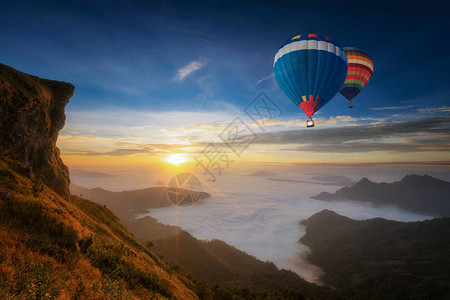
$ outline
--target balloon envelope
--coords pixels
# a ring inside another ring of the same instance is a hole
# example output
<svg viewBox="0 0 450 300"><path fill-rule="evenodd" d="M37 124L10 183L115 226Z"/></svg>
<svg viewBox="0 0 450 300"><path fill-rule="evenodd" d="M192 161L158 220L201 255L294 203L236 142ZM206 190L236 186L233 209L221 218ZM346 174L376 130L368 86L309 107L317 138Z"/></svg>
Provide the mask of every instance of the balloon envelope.
<svg viewBox="0 0 450 300"><path fill-rule="evenodd" d="M348 70L347 74L346 79L340 91L340 92L347 100L352 101L365 86L367 85L371 78L373 71L373 63L369 55L360 49L353 47L345 47L344 50L347 56L348 62Z"/></svg>
<svg viewBox="0 0 450 300"><path fill-rule="evenodd" d="M314 34L307 34L293 37L280 47L275 56L274 63L274 74L278 84L285 94L310 117L333 98L339 91L343 84L347 74L347 58L343 48L329 38L325 36Z"/></svg>

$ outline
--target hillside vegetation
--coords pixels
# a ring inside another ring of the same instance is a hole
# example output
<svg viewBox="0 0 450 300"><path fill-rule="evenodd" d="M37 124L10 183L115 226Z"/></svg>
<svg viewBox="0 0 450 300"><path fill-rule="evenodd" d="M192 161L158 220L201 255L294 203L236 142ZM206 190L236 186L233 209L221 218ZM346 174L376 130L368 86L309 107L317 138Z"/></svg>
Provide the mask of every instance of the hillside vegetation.
<svg viewBox="0 0 450 300"><path fill-rule="evenodd" d="M440 218L418 222L404 222L392 221L379 218L360 221L350 219L325 209L302 222L306 225L306 234L299 240L311 248L309 260L323 269L325 273L323 281L347 297L361 299L450 299L450 218Z"/></svg>
<svg viewBox="0 0 450 300"><path fill-rule="evenodd" d="M33 174L26 176L27 168L19 162L2 159L0 163L0 283L0 299L16 296L23 298L46 298L63 297L93 299L116 298L148 298L152 297L167 298L194 299L198 297L182 282L187 280L172 272L171 268L135 239L109 210L95 203L73 196L66 200L43 184Z"/></svg>
<svg viewBox="0 0 450 300"><path fill-rule="evenodd" d="M182 231L176 235L158 240L152 241L153 245L152 249L157 253L163 254L165 259L172 264L179 265L182 271L190 273L197 278L205 280L213 284L217 284L231 288L245 288L268 292L275 290L282 290L289 294L289 299L298 299L304 297L316 299L339 298L335 292L328 288L309 283L293 272L288 270L280 270L271 262L264 262L220 240L204 241L195 238L187 232Z"/></svg>

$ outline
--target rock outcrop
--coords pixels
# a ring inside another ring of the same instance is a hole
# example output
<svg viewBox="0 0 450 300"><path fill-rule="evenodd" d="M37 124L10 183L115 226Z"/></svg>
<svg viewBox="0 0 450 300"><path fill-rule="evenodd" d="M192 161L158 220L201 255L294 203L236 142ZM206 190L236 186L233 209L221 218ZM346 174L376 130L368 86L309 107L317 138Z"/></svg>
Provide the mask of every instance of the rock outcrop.
<svg viewBox="0 0 450 300"><path fill-rule="evenodd" d="M34 175L39 175L43 182L66 199L69 195L69 185L70 181L68 169L63 163L59 155L59 150L56 146L58 135L65 123L65 116L64 109L74 92L74 86L69 83L44 79L23 73L0 63L0 156L17 160L28 166Z"/></svg>

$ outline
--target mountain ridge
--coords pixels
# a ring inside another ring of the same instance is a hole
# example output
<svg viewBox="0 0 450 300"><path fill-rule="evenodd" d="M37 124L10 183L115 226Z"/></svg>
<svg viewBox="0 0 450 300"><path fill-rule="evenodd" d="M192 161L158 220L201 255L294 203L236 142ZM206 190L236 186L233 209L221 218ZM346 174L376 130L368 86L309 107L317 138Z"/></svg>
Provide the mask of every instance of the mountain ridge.
<svg viewBox="0 0 450 300"><path fill-rule="evenodd" d="M162 224L149 215L142 218L135 219L136 213L144 208L141 202L126 201L127 205L136 204L137 206L121 206L111 205L111 200L107 207L119 216L123 224L138 238L145 244L151 244L151 249L170 264L180 267L180 272L188 276L193 276L198 279L204 280L213 285L218 285L233 289L248 288L254 290L262 290L267 293L273 290L290 290L288 299L305 296L320 299L328 297L335 298L341 298L331 290L307 282L292 271L280 270L271 262L264 262L222 241L215 239L211 241L199 240L179 227ZM102 189L87 189L71 184L71 189L73 193L83 192L83 196L92 197L92 201L97 202L98 193L86 194L90 191L106 191ZM137 191L130 191L126 194L122 192L108 192L107 194L124 195L132 195ZM147 204L158 204L158 200L148 198ZM157 199L160 194L152 193ZM156 187L156 190L161 190L161 187ZM103 206L104 201L98 201Z"/></svg>
<svg viewBox="0 0 450 300"><path fill-rule="evenodd" d="M415 213L420 213L430 215L450 216L450 182L442 180L426 175L423 176L413 174L404 176L400 181L388 183L383 182L377 183L371 181L365 177L350 187L344 187L338 190L334 193L323 192L310 198L318 200L328 201L333 200L348 200L364 202L371 202L378 205L387 205L392 204Z"/></svg>
<svg viewBox="0 0 450 300"><path fill-rule="evenodd" d="M450 218L444 217L417 222L401 222L377 218L360 221L354 220L329 210L324 210L315 214L302 222L306 227L306 234L300 238L301 242L310 247L311 251L307 256L308 260L322 268L326 274L321 278L327 285L332 286L345 297L362 299L369 298L392 299L447 299L450 295L450 242L446 237L450 236Z"/></svg>

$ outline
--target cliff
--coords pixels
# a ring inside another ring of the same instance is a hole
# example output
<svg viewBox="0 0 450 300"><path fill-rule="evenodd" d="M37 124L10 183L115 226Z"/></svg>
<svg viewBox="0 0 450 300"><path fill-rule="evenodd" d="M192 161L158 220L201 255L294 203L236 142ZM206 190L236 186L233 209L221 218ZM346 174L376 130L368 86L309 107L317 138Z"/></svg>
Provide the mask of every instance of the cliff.
<svg viewBox="0 0 450 300"><path fill-rule="evenodd" d="M69 178L68 169L63 163L55 146L59 131L65 124L64 108L75 90L70 83L47 80L25 74L5 65L0 66L0 255L0 299L45 299L197 299L195 284L185 277L175 272L134 237L107 208L84 199L69 195ZM202 290L208 290L208 286L204 286Z"/></svg>
<svg viewBox="0 0 450 300"><path fill-rule="evenodd" d="M74 92L74 86L69 83L44 79L23 73L0 63L0 157L7 157L21 162L29 168L29 175L33 174L41 177L44 183L66 199L69 195L69 174L59 155L59 150L56 146L58 135L65 123L65 116L64 109Z"/></svg>

